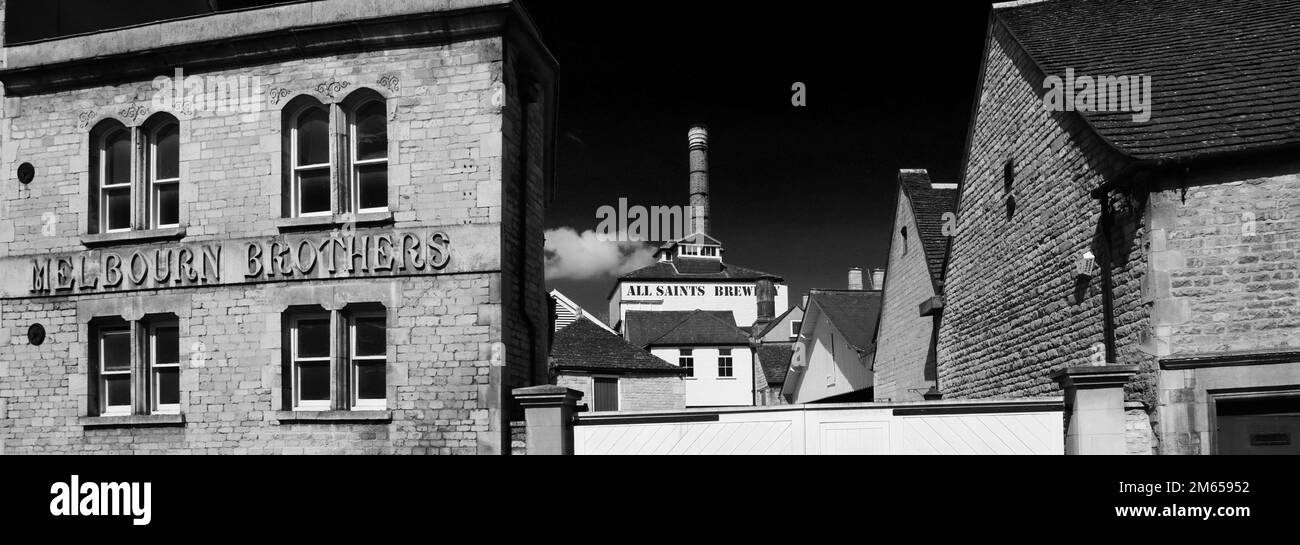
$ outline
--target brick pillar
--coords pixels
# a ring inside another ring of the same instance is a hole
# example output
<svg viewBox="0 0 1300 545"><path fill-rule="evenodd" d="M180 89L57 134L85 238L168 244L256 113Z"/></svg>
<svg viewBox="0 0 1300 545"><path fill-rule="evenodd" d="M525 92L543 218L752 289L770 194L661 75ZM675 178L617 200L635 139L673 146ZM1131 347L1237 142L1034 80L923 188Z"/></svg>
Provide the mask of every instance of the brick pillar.
<svg viewBox="0 0 1300 545"><path fill-rule="evenodd" d="M1124 386L1137 372L1137 365L1074 366L1054 373L1051 377L1058 382L1065 393L1065 403L1069 416L1066 432L1065 453L1069 455L1122 455L1127 453L1126 440L1126 419L1124 393Z"/></svg>
<svg viewBox="0 0 1300 545"><path fill-rule="evenodd" d="M528 455L574 455L573 417L576 411L576 402L584 396L582 392L555 385L543 385L516 389L511 392L525 411L527 434L527 444L526 451Z"/></svg>

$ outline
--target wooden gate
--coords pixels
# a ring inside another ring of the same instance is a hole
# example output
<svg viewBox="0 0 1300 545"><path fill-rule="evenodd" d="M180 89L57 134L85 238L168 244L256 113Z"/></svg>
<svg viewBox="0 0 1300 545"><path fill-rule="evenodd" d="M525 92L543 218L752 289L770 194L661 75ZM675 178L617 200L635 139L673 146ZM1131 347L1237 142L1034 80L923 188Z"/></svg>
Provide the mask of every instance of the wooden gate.
<svg viewBox="0 0 1300 545"><path fill-rule="evenodd" d="M582 413L574 428L575 454L946 454L1064 454L1063 400L1058 397L1021 400L930 402L907 404L839 404L629 413Z"/></svg>

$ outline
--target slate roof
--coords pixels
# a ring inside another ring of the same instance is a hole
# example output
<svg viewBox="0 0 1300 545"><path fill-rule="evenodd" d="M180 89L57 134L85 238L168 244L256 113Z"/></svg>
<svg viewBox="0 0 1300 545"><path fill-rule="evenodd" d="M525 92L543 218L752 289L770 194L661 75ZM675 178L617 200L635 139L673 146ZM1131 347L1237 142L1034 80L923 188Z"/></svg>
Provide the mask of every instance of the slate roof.
<svg viewBox="0 0 1300 545"><path fill-rule="evenodd" d="M828 319L845 337L848 342L860 351L873 351L873 337L881 309L881 291L837 291L813 290L810 295L810 307L815 302Z"/></svg>
<svg viewBox="0 0 1300 545"><path fill-rule="evenodd" d="M757 354L765 377L768 384L773 385L783 384L789 367L789 363L793 352L793 343L764 343L757 346Z"/></svg>
<svg viewBox="0 0 1300 545"><path fill-rule="evenodd" d="M1152 79L1151 120L1136 123L1129 112L1095 112L1082 114L1101 136L1122 151L1140 160L1184 158L1300 144L1300 0L1053 0L1044 2L994 6L993 17L1001 21L1045 74L1064 77L1067 66L1080 75L1149 75ZM1043 82L1033 82L1041 90Z"/></svg>
<svg viewBox="0 0 1300 545"><path fill-rule="evenodd" d="M933 189L927 171L921 170L900 170L900 190L907 195L917 226L916 236L920 241L924 251L931 276L937 286L943 283L945 263L950 238L942 234L943 214L955 211L958 193L957 189Z"/></svg>
<svg viewBox="0 0 1300 545"><path fill-rule="evenodd" d="M792 312L797 308L800 308L796 305L791 307L764 326L758 334L753 336L760 338L765 336L770 332L788 316Z"/></svg>
<svg viewBox="0 0 1300 545"><path fill-rule="evenodd" d="M694 310L692 311L629 311L625 318L624 328L629 342L637 347L658 346L748 345L748 334L735 325L735 319L732 311L714 311Z"/></svg>
<svg viewBox="0 0 1300 545"><path fill-rule="evenodd" d="M725 280L752 281L766 278L781 281L781 277L771 274L724 263L717 259L682 257L678 256L669 262L659 262L622 275L619 279L630 280Z"/></svg>
<svg viewBox="0 0 1300 545"><path fill-rule="evenodd" d="M573 370L611 372L685 373L684 369L666 362L644 350L630 344L621 337L604 329L585 318L580 318L556 333L552 342L550 362L551 369L556 371Z"/></svg>

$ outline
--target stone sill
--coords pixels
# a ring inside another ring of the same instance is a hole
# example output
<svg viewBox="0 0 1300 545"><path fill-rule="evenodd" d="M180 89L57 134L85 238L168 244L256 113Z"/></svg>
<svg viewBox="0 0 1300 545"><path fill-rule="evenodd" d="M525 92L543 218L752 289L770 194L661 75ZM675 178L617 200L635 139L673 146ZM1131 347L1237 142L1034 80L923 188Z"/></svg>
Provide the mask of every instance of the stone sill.
<svg viewBox="0 0 1300 545"><path fill-rule="evenodd" d="M364 410L350 411L344 410L342 411L276 411L276 418L282 423L349 423L353 422L366 423L387 423L392 421L392 412L387 410Z"/></svg>
<svg viewBox="0 0 1300 545"><path fill-rule="evenodd" d="M84 428L127 428L150 427L184 426L185 422L184 415L180 414L159 414L157 415L133 415L111 416L89 416L79 418L79 424Z"/></svg>
<svg viewBox="0 0 1300 545"><path fill-rule="evenodd" d="M86 234L81 237L81 243L88 248L153 242L180 240L186 236L186 229L182 227L141 230L136 230L110 233Z"/></svg>
<svg viewBox="0 0 1300 545"><path fill-rule="evenodd" d="M358 226L379 225L387 225L393 223L393 215L391 211L362 213L352 215L337 214L325 216L314 216L291 218L280 218L276 223L277 228L280 232L331 229L340 227L350 222Z"/></svg>

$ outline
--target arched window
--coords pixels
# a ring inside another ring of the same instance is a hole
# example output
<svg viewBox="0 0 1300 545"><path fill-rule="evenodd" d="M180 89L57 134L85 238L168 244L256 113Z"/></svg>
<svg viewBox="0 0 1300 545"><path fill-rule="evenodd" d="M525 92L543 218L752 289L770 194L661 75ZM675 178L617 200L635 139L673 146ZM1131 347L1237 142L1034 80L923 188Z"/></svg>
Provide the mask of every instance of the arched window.
<svg viewBox="0 0 1300 545"><path fill-rule="evenodd" d="M291 125L292 215L296 217L327 215L331 214L330 183L330 163L329 114L327 109L317 102L312 101L304 105L293 115Z"/></svg>
<svg viewBox="0 0 1300 545"><path fill-rule="evenodd" d="M179 227L179 186L180 179L179 156L179 125L175 118L166 114L158 114L144 125L144 133L147 144L145 166L148 191L149 217L148 221L151 228Z"/></svg>
<svg viewBox="0 0 1300 545"><path fill-rule="evenodd" d="M161 112L154 115L138 128L129 128L117 120L108 119L96 125L90 132L89 231L98 234L119 233L139 229L177 228L181 226L180 207L180 138L179 123L173 115Z"/></svg>
<svg viewBox="0 0 1300 545"><path fill-rule="evenodd" d="M92 183L91 194L92 226L97 232L104 233L129 231L132 227L131 132L121 123L107 119L92 130L92 150L91 167Z"/></svg>
<svg viewBox="0 0 1300 545"><path fill-rule="evenodd" d="M309 96L299 96L286 106L283 119L285 134L284 141L287 152L284 160L287 174L284 180L284 208L287 217L329 216L333 214L379 212L388 212L388 157L387 110L383 95L362 87L339 103L326 105Z"/></svg>
<svg viewBox="0 0 1300 545"><path fill-rule="evenodd" d="M344 102L348 114L349 170L351 205L348 210L359 212L388 211L388 144L386 124L387 118L386 106L382 97L372 91L362 90Z"/></svg>

